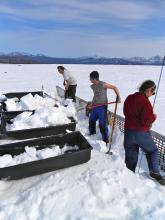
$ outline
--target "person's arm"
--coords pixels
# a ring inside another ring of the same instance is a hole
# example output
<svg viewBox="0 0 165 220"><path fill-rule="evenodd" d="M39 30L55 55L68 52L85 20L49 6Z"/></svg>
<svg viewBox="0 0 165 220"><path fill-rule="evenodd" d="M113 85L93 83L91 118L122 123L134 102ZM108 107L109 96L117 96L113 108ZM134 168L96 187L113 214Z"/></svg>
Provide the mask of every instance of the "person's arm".
<svg viewBox="0 0 165 220"><path fill-rule="evenodd" d="M141 119L140 117L141 121L141 124L150 127L148 126L152 126L150 125L155 121L157 116L155 116L157 115L153 113L153 109L149 101L150 100L146 100L144 104L143 103L143 107L141 111Z"/></svg>
<svg viewBox="0 0 165 220"><path fill-rule="evenodd" d="M70 84L69 85L69 80L65 80L65 84L66 82L65 86L65 90L68 90L68 88Z"/></svg>
<svg viewBox="0 0 165 220"><path fill-rule="evenodd" d="M104 83L104 88L109 89L115 90L113 91L115 92L117 97L118 97L118 103L121 103L121 99L120 94L118 88L114 85L108 83Z"/></svg>
<svg viewBox="0 0 165 220"><path fill-rule="evenodd" d="M63 75L65 83L65 84L64 87L65 85L65 90L68 90L69 84L69 75L65 70L63 74Z"/></svg>

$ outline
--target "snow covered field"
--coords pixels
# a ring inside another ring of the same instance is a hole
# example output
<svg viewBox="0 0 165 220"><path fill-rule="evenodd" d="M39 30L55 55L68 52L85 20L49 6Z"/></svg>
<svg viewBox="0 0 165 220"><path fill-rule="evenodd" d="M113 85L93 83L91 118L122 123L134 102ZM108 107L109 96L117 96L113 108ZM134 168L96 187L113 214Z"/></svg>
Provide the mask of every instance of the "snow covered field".
<svg viewBox="0 0 165 220"><path fill-rule="evenodd" d="M117 85L121 93L122 101L124 101L127 95L136 91L141 83L145 80L149 79L154 80L156 84L158 81L161 68L160 66L142 66L120 65L64 65L67 69L73 73L77 79L78 83L77 91L77 95L89 101L91 100L93 94L89 86L90 86L89 75L91 71L95 70L99 71L101 80ZM29 65L0 64L0 80L1 78L0 94L3 93L15 91L24 91L41 90L42 84L45 90L49 92L53 92L55 90L55 86L58 85L62 86L63 81L62 76L58 73L56 69L57 65L44 65L46 64L38 65L33 64ZM164 92L165 80L165 67L164 69L157 98L155 106L155 112L158 117L156 121L153 125L152 129L164 135L165 135L165 119L164 115L165 107L165 96ZM109 91L108 94L109 101L116 99L112 91ZM118 114L123 116L122 107L121 103L118 108ZM113 110L114 106L110 106L110 110ZM153 102L153 96L150 100Z"/></svg>
<svg viewBox="0 0 165 220"><path fill-rule="evenodd" d="M124 161L123 140L123 136L117 128L114 133L112 148L113 156L105 155L105 144L101 140L99 130L95 136L88 136L88 121L83 111L75 114L78 119L77 127L93 147L91 159L89 162L81 165L45 174L16 181L0 181L0 220L49 220L113 220L117 219L128 220L142 219L147 220L151 219L156 220L164 220L165 212L165 188L159 185L146 177L145 171L147 171L144 160L140 174L136 173L135 175L125 167ZM100 71L100 79L113 84L117 85L120 90L123 101L128 94L135 91L142 81L149 79L153 79L156 83L159 77L160 67L152 66L122 66L80 65L65 65L77 78L78 82L77 95L87 100L91 100L92 96L89 79L89 73L94 70ZM56 85L62 85L63 80L56 70L56 65L2 65L1 63L0 68L1 82L0 93L19 91L29 91L40 90L43 84L45 90L53 94ZM158 116L157 122L153 125L152 129L164 135L165 135L165 119L163 114L165 107L165 97L163 88L165 83L165 78L163 75L155 107L155 112ZM114 100L116 96L109 90L109 101ZM118 114L122 115L122 104L119 104ZM109 109L113 110L112 105Z"/></svg>

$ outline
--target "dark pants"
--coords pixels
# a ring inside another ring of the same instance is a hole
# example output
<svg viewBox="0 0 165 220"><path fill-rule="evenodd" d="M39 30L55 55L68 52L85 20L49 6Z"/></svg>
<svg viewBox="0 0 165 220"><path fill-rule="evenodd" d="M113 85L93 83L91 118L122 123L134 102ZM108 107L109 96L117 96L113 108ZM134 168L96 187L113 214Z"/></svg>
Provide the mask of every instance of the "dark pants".
<svg viewBox="0 0 165 220"><path fill-rule="evenodd" d="M149 132L137 131L130 130L126 129L124 135L124 141L125 157L125 161L127 168L135 172L136 166L137 166L139 150L139 147L145 152L147 160L149 171L158 172L159 172L159 157L158 150Z"/></svg>
<svg viewBox="0 0 165 220"><path fill-rule="evenodd" d="M68 98L73 100L73 102L76 102L76 98L75 93L76 95L76 89L77 85L69 85L68 90L65 91L65 99Z"/></svg>
<svg viewBox="0 0 165 220"><path fill-rule="evenodd" d="M107 106L98 106L100 107L96 107L91 110L89 118L89 130L90 134L92 134L96 133L96 121L99 120L99 126L102 137L102 140L107 143L109 142L108 137L108 132L107 115Z"/></svg>

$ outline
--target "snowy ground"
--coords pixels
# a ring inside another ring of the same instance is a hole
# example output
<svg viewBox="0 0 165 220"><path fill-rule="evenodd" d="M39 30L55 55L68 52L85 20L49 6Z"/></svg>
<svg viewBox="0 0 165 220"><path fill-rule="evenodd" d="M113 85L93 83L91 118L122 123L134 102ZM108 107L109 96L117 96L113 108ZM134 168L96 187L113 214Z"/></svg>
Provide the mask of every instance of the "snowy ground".
<svg viewBox="0 0 165 220"><path fill-rule="evenodd" d="M91 71L95 70L99 71L101 80L117 85L121 93L122 101L124 101L127 95L136 91L141 83L145 80L149 79L153 80L158 83L159 76L161 68L160 66L150 66L112 65L64 65L68 70L72 72L77 79L78 83L77 91L77 95L85 99L86 100L90 101L93 95L90 86L89 75ZM55 90L55 86L58 85L63 86L62 83L63 83L62 76L58 73L56 69L57 65L44 65L46 64L38 65L33 64L29 65L0 64L0 80L1 78L0 94L2 93L16 91L24 91L41 90L43 84L45 90L49 92L53 92ZM165 119L164 115L165 107L165 96L164 92L165 80L165 68L164 68L158 94L156 101L155 108L155 112L158 117L156 121L153 125L152 129L164 135L165 135ZM109 101L116 99L112 91L109 91L108 94ZM118 114L123 115L122 109L123 103L118 106ZM114 106L110 106L110 110L114 110ZM150 99L153 103L154 96Z"/></svg>
<svg viewBox="0 0 165 220"><path fill-rule="evenodd" d="M98 130L96 135L90 137L87 134L88 120L82 110L75 115L78 119L77 129L84 135L93 148L90 162L81 165L45 174L16 181L0 181L0 219L3 220L45 220L49 219L68 220L113 220L117 219L128 220L142 219L147 220L151 219L155 220L164 220L165 212L165 188L153 181L147 178L145 172L147 172L144 159L143 166L139 173L134 174L126 168L124 163L123 136L117 128L115 130L112 147L113 155L111 156L105 154L105 144L101 140L100 134ZM147 78L157 80L160 67L140 66L107 66L67 65L69 69L77 76L79 84L78 91L78 96L90 100L93 95L87 85L90 85L88 80L90 71L97 70L102 74L102 79L115 84L120 88L122 94L123 100L129 93L134 91L139 83ZM40 90L43 83L46 90L52 92L56 85L62 84L61 76L56 72L56 65L0 65L0 71L2 82L1 93L16 91L25 91ZM158 122L159 126L157 131L163 134L165 126L162 122L164 118L163 115L165 104L160 94L155 107L155 112L162 117ZM122 104L118 110L122 115ZM109 97L115 98L110 91ZM160 93L161 95L163 91L160 86Z"/></svg>

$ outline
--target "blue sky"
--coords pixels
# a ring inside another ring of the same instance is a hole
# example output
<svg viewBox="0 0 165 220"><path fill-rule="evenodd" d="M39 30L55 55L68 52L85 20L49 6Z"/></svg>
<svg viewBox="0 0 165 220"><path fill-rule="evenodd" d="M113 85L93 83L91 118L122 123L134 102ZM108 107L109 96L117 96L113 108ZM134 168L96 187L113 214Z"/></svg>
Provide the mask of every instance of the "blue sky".
<svg viewBox="0 0 165 220"><path fill-rule="evenodd" d="M165 55L165 0L76 0L41 0L37 1L33 0L1 0L0 5L0 52L6 53L15 51L36 54L40 53L51 56L62 57L70 57L93 56L93 55L109 57L126 57L139 56L148 57L156 55Z"/></svg>

